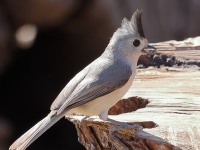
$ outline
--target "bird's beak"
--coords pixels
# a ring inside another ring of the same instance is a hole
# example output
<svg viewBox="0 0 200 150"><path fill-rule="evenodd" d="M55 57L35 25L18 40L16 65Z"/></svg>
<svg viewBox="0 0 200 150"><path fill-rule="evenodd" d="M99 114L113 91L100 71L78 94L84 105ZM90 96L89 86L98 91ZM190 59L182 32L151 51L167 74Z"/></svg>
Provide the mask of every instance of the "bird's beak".
<svg viewBox="0 0 200 150"><path fill-rule="evenodd" d="M146 48L142 49L141 53L142 51L142 53L153 54L157 53L157 51L155 47L148 44Z"/></svg>

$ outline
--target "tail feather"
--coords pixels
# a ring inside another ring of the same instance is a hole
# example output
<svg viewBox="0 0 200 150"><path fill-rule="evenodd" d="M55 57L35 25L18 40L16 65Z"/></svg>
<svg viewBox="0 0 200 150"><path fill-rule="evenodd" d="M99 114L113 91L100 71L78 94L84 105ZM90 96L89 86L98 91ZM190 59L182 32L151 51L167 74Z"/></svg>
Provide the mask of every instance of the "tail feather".
<svg viewBox="0 0 200 150"><path fill-rule="evenodd" d="M19 138L10 146L9 150L23 150L25 149L32 143L47 130L59 120L62 118L62 115L57 115L59 116L55 115L51 116L52 115L48 115L30 129Z"/></svg>

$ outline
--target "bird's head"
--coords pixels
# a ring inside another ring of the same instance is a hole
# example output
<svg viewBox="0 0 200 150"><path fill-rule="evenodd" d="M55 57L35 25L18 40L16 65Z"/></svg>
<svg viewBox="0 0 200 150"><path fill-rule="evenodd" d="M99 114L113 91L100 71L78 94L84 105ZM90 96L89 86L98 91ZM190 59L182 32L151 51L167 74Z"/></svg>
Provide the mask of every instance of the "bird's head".
<svg viewBox="0 0 200 150"><path fill-rule="evenodd" d="M136 10L133 14L130 20L129 22L129 20L125 18L122 20L121 27L117 29L110 41L110 43L115 51L117 51L128 57L139 57L141 54L141 52L145 52L145 50L144 49L148 47L148 41L145 37L144 31L143 30L141 18L142 14L142 11L140 10Z"/></svg>

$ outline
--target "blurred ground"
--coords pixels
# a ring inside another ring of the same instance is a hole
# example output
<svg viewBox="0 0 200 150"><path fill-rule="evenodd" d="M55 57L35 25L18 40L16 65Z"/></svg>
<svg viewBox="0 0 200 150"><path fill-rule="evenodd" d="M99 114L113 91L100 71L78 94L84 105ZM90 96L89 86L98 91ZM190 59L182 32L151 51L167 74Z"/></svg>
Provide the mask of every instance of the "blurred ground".
<svg viewBox="0 0 200 150"><path fill-rule="evenodd" d="M0 149L7 149L8 145L25 131L41 119L49 112L49 108L52 102L67 82L80 70L87 64L100 55L107 45L112 34L119 26L123 17L129 18L137 8L143 9L143 24L146 35L150 42L156 42L174 39L179 40L199 35L200 31L199 27L200 23L199 12L200 1L196 0L159 1L159 0L150 1L146 0L108 0L97 1L87 0L83 1L77 0L41 0L21 0L17 1L9 0L0 0L0 88L1 92L0 97L1 102L0 109L0 127L6 127L5 137L0 137ZM76 132L73 125L64 119L54 126L29 148L40 150L45 149L52 150L56 149L63 150L70 146L79 149L83 148L77 141Z"/></svg>

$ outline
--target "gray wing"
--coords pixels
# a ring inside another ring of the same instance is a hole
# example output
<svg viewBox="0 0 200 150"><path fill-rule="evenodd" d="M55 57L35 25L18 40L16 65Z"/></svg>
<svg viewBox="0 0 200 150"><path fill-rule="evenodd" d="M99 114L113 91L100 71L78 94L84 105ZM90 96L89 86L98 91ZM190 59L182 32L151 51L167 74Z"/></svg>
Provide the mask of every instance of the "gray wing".
<svg viewBox="0 0 200 150"><path fill-rule="evenodd" d="M125 84L129 79L132 73L130 66L126 65L126 64L118 62L114 62L116 63L99 63L98 66L98 70L95 65L88 68L88 72L85 76L83 80L75 87L73 92L69 96L65 97L66 93L63 93L62 98L66 99L65 100L64 103L61 104L59 108L57 108L57 113L59 114L66 110L76 107L77 107L90 101L94 99L105 95L119 88Z"/></svg>
<svg viewBox="0 0 200 150"><path fill-rule="evenodd" d="M81 82L85 77L87 74L89 66L86 67L72 78L69 82L63 89L59 94L52 104L50 109L53 110L58 110L65 102L68 96L69 98L70 96L76 88Z"/></svg>

